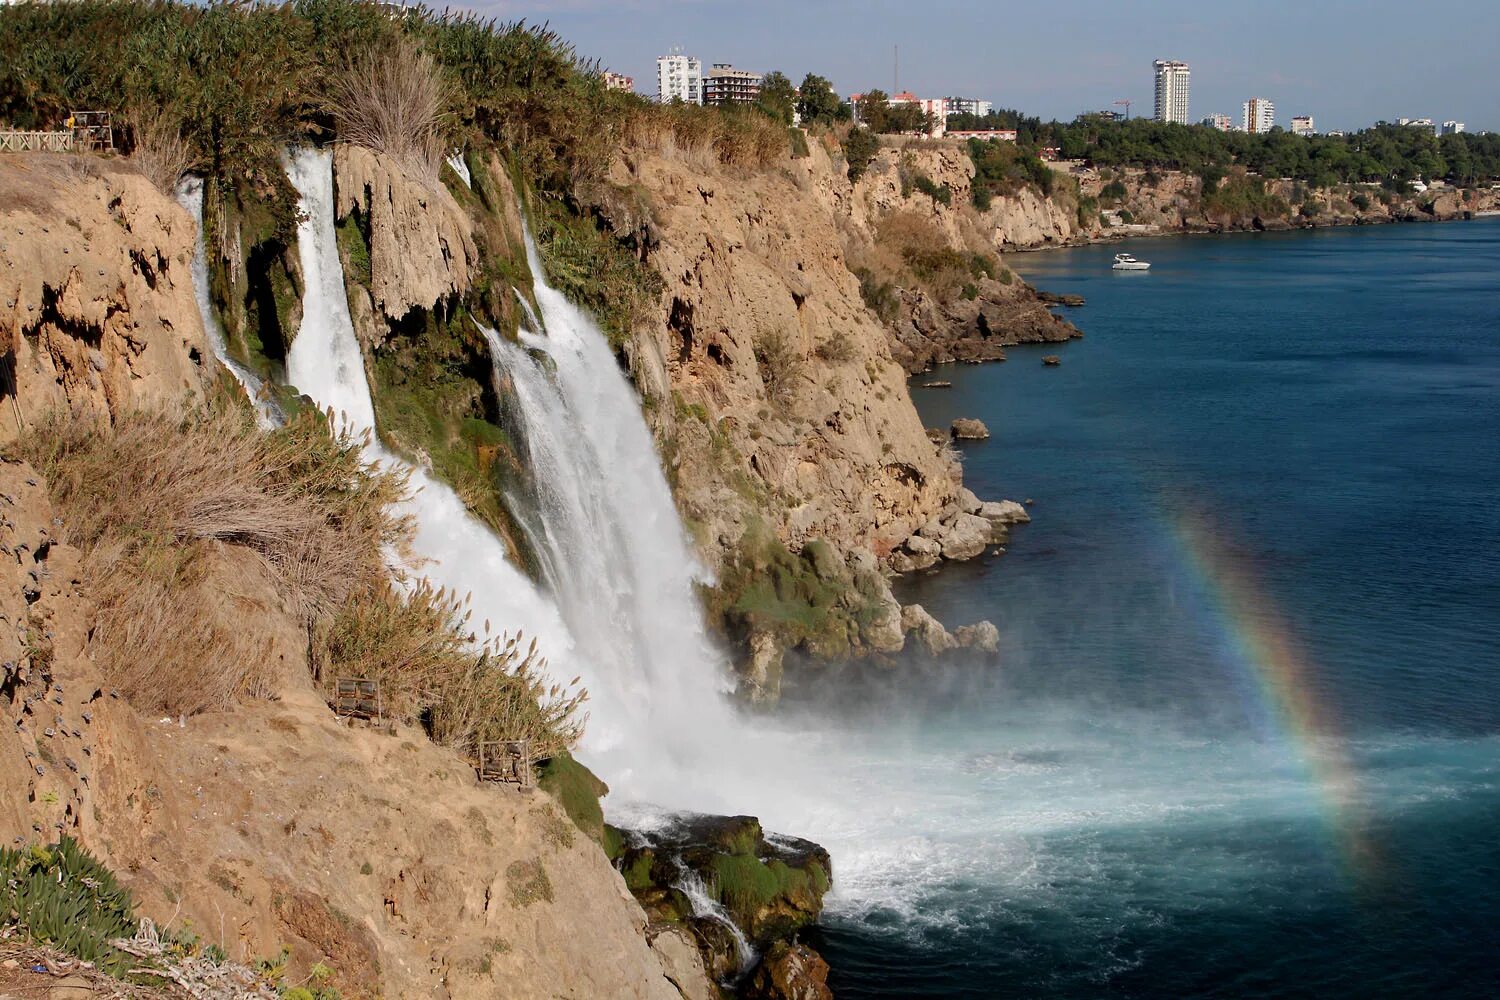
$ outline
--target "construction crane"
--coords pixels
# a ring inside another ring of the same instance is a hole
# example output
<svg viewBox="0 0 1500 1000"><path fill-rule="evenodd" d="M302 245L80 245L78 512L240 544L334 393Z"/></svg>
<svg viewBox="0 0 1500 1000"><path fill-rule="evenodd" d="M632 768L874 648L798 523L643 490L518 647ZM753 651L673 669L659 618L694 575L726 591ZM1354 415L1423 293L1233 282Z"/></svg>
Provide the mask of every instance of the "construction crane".
<svg viewBox="0 0 1500 1000"><path fill-rule="evenodd" d="M1125 108L1125 118L1128 122L1130 115L1130 108L1132 103L1129 99L1115 100L1113 104L1117 106L1123 105Z"/></svg>

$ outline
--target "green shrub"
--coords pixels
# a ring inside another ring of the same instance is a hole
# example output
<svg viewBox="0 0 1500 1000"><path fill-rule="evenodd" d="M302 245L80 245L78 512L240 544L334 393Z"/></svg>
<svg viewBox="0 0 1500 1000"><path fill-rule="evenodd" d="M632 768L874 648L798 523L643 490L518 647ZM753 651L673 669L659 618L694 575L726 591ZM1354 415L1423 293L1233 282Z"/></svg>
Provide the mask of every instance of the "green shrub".
<svg viewBox="0 0 1500 1000"><path fill-rule="evenodd" d="M1112 180L1101 189L1099 198L1103 201L1111 202L1120 200L1126 197L1127 190L1124 184L1118 180Z"/></svg>
<svg viewBox="0 0 1500 1000"><path fill-rule="evenodd" d="M84 961L93 962L112 974L120 974L131 965L130 957L109 945L113 939L133 937L137 928L132 898L107 868L70 838L65 836L49 847L0 848L0 921L16 927L32 941L50 945Z"/></svg>
<svg viewBox="0 0 1500 1000"><path fill-rule="evenodd" d="M790 149L790 154L793 159L807 158L810 154L805 133L799 128L792 127L788 129Z"/></svg>
<svg viewBox="0 0 1500 1000"><path fill-rule="evenodd" d="M1361 212L1367 211L1371 204L1369 197L1362 192L1354 194L1350 200L1354 207Z"/></svg>
<svg viewBox="0 0 1500 1000"><path fill-rule="evenodd" d="M865 128L857 126L850 129L843 142L843 152L847 167L847 175L851 181L857 181L863 174L873 160L879 148L879 143L874 133Z"/></svg>
<svg viewBox="0 0 1500 1000"><path fill-rule="evenodd" d="M939 186L926 174L918 173L912 178L912 185L916 191L928 195L934 202L947 206L951 205L952 197L952 189L946 184Z"/></svg>

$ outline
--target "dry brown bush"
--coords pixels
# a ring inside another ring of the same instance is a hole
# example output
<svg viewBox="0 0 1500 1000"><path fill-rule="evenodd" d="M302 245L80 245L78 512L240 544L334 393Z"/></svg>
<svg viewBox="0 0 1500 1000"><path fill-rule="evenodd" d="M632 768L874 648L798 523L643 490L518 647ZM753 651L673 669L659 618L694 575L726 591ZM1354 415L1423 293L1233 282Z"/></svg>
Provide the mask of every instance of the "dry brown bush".
<svg viewBox="0 0 1500 1000"><path fill-rule="evenodd" d="M404 35L390 49L360 53L330 79L325 104L339 139L391 155L413 176L436 186L446 147L444 129L453 92L439 63Z"/></svg>
<svg viewBox="0 0 1500 1000"><path fill-rule="evenodd" d="M190 166L192 157L191 148L179 129L166 114L152 111L138 111L132 115L134 146L130 159L147 179L163 193L173 195L180 179Z"/></svg>
<svg viewBox="0 0 1500 1000"><path fill-rule="evenodd" d="M269 434L260 430L244 407L218 405L204 413L126 413L111 428L81 416L55 418L22 445L23 456L44 473L70 542L83 551L84 582L97 607L91 644L104 675L139 709L184 714L227 706L240 697L273 695L283 681L274 652L277 626L293 628L311 650L311 666L326 685L339 675L377 678L392 716L426 726L436 741L471 751L477 739L530 738L539 759L569 748L582 734L586 691L545 681L545 660L503 635L479 637L469 628L465 602L421 582L392 581L388 554L405 554L412 525L392 512L407 493L406 475L366 462L359 438L331 433L326 417L306 412ZM270 605L258 619L246 608Z"/></svg>
<svg viewBox="0 0 1500 1000"><path fill-rule="evenodd" d="M305 415L274 434L262 434L241 411L227 410L199 416L142 412L125 415L110 429L82 416L63 417L41 426L24 447L31 462L46 474L53 499L66 524L68 541L84 551L85 582L99 609L92 641L101 666L117 687L142 708L185 714L223 705L242 694L265 694L276 679L267 675L266 634L236 626L234 587L210 580L222 567L219 546L236 546L261 560L279 598L294 617L306 623L342 604L355 582L383 572L382 547L401 543L405 525L388 511L405 490L403 477L365 465L354 440L330 437L317 416Z"/></svg>
<svg viewBox="0 0 1500 1000"><path fill-rule="evenodd" d="M756 111L674 104L659 106L641 106L625 116L622 132L623 144L626 149L646 150L705 169L720 165L759 169L785 161L790 156L787 129Z"/></svg>

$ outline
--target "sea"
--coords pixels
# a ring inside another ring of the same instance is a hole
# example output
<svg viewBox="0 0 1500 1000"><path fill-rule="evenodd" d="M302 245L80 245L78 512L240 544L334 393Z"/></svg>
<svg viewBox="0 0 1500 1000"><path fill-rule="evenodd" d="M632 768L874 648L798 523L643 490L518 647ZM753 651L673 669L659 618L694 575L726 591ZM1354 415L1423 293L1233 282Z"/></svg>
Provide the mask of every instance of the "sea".
<svg viewBox="0 0 1500 1000"><path fill-rule="evenodd" d="M1086 335L1065 345L1017 346L1003 363L945 366L912 379L912 394L928 427L976 416L993 436L960 446L966 484L983 498L1024 500L1032 516L999 552L902 581L897 594L952 626L989 618L1002 634L999 656L830 670L789 680L788 717L815 720L842 797L819 822L834 857L835 890L813 941L830 963L838 998L1489 997L1500 995L1500 219L1475 222L1154 239L1012 256L1010 265L1037 288L1085 296L1086 305L1064 312ZM1118 249L1153 263L1145 274L1110 270Z"/></svg>

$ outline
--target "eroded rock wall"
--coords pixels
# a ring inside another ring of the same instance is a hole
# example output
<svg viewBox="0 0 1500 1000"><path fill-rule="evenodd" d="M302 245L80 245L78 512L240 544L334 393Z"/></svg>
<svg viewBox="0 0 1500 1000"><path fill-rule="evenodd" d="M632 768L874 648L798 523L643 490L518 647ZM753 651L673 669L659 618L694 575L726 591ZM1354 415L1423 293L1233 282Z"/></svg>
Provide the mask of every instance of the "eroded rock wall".
<svg viewBox="0 0 1500 1000"><path fill-rule="evenodd" d="M173 404L201 398L214 367L194 297L190 270L195 227L186 213L136 172L102 159L56 155L0 155L0 442L23 434L50 409L69 409L108 417L132 406Z"/></svg>
<svg viewBox="0 0 1500 1000"><path fill-rule="evenodd" d="M719 566L754 518L768 519L783 542L796 549L812 538L883 555L952 499L958 487L956 470L926 438L882 326L865 306L844 254L839 217L829 203L849 199L848 184L838 185L827 154L815 146L810 157L761 172L709 169L655 154L620 159L610 181L621 188L640 188L656 209L647 262L665 278L661 323L636 337L633 361L639 385L670 441L666 454L680 504L710 565Z"/></svg>

